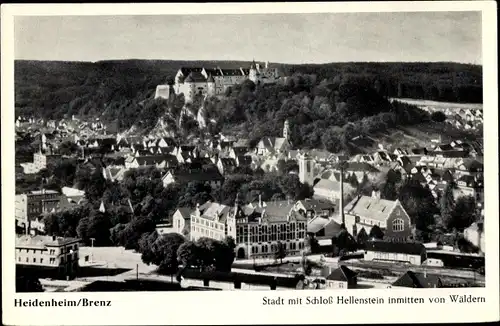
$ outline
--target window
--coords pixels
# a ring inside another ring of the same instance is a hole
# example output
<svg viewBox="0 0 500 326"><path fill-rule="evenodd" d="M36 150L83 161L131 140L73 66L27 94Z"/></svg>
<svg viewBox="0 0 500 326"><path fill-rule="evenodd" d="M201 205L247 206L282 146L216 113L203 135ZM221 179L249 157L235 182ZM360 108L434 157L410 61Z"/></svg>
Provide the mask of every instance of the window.
<svg viewBox="0 0 500 326"><path fill-rule="evenodd" d="M50 258L50 263L53 264L55 263L55 258Z"/></svg>
<svg viewBox="0 0 500 326"><path fill-rule="evenodd" d="M394 232L399 232L404 230L404 221L402 219L398 218L394 220L392 224L392 228Z"/></svg>
<svg viewBox="0 0 500 326"><path fill-rule="evenodd" d="M343 282L339 282L339 284L338 282L339 288L344 288L344 283Z"/></svg>
<svg viewBox="0 0 500 326"><path fill-rule="evenodd" d="M33 263L36 263L36 258L33 258Z"/></svg>
<svg viewBox="0 0 500 326"><path fill-rule="evenodd" d="M27 262L29 262L29 258L27 256L26 261Z"/></svg>
<svg viewBox="0 0 500 326"><path fill-rule="evenodd" d="M40 263L43 263L43 258L41 258L40 261Z"/></svg>

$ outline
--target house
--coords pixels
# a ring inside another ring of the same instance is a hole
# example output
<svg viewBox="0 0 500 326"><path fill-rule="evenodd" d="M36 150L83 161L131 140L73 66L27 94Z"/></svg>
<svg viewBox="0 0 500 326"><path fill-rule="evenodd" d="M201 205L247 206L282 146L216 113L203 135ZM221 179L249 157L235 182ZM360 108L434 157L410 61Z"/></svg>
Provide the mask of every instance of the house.
<svg viewBox="0 0 500 326"><path fill-rule="evenodd" d="M235 157L247 155L249 152L249 147L233 147L229 149L228 153L228 157L235 159L237 158Z"/></svg>
<svg viewBox="0 0 500 326"><path fill-rule="evenodd" d="M340 198L341 194L340 189L340 181L334 181L327 179L320 179L314 186L314 193L313 197L316 199L320 199L327 200L332 202ZM356 190L349 183L343 182L343 189L344 197L349 194L353 193Z"/></svg>
<svg viewBox="0 0 500 326"><path fill-rule="evenodd" d="M398 156L405 156L409 155L409 152L405 149L400 148L396 148L393 153L394 154Z"/></svg>
<svg viewBox="0 0 500 326"><path fill-rule="evenodd" d="M466 196L470 196L474 198L478 202L484 202L484 188L478 182L474 176L466 175L462 175L457 181L457 189L455 189L454 194L455 198Z"/></svg>
<svg viewBox="0 0 500 326"><path fill-rule="evenodd" d="M174 213L172 219L173 228L174 232L181 234L185 236L189 235L190 227L190 218L192 211L192 209L188 207L179 207Z"/></svg>
<svg viewBox="0 0 500 326"><path fill-rule="evenodd" d="M39 235L35 236L17 236L15 242L15 260L17 266L24 266L28 267L54 271L53 277L66 279L68 277L73 278L78 273L79 249L79 245L80 239L74 238L67 238L52 236L44 236Z"/></svg>
<svg viewBox="0 0 500 326"><path fill-rule="evenodd" d="M317 216L321 216L322 217L327 218L333 214L335 210L335 205L331 202L307 198L307 199L297 201L295 204L294 209L299 212L303 213L309 220Z"/></svg>
<svg viewBox="0 0 500 326"><path fill-rule="evenodd" d="M174 183L178 183L182 184L191 182L192 181L199 181L209 185L213 188L215 188L222 185L224 178L217 169L197 169L177 170L173 169L166 173L162 178L163 186L166 187L170 184Z"/></svg>
<svg viewBox="0 0 500 326"><path fill-rule="evenodd" d="M485 245L484 226L484 222L482 221L477 221L479 222L474 222L474 223L464 230L464 238L474 245L475 246L479 248L481 252L485 252Z"/></svg>
<svg viewBox="0 0 500 326"><path fill-rule="evenodd" d="M441 288L444 286L444 282L442 280L438 275L434 275L425 273L420 273L412 271L408 271L395 281L391 286L393 288Z"/></svg>
<svg viewBox="0 0 500 326"><path fill-rule="evenodd" d="M482 172L483 172L483 164L478 161L474 159L464 159L457 169L459 173L471 175L475 173Z"/></svg>
<svg viewBox="0 0 500 326"><path fill-rule="evenodd" d="M399 200L393 201L382 199L380 197L380 191L373 191L371 196L358 196L351 201L344 209L345 220L344 222L347 229L355 238L357 235L357 231L363 228L369 234L373 226L377 225L384 233L384 237L396 241L405 241L410 238L412 234L410 218L401 204Z"/></svg>
<svg viewBox="0 0 500 326"><path fill-rule="evenodd" d="M250 168L252 164L252 158L253 157L244 155L245 156L238 156L235 158L236 166L239 167L248 167Z"/></svg>
<svg viewBox="0 0 500 326"><path fill-rule="evenodd" d="M326 289L349 289L356 288L357 284L357 273L353 271L344 265L340 265L339 268L335 269L331 274L326 277Z"/></svg>
<svg viewBox="0 0 500 326"><path fill-rule="evenodd" d="M124 177L125 173L125 172L129 170L124 166L110 166L106 167L103 167L103 176L105 180L108 180L112 182L118 181L122 181Z"/></svg>
<svg viewBox="0 0 500 326"><path fill-rule="evenodd" d="M366 243L364 258L365 261L376 261L399 262L409 263L413 265L421 265L427 258L427 254L425 246L421 243L417 242L396 242L377 240L371 240Z"/></svg>
<svg viewBox="0 0 500 326"><path fill-rule="evenodd" d="M130 157L126 159L125 164L126 169L135 168L150 166L154 166L160 168L169 168L177 166L178 162L175 156L167 154L168 155L152 155L146 156Z"/></svg>
<svg viewBox="0 0 500 326"><path fill-rule="evenodd" d="M290 148L290 144L286 138L280 137L265 137L260 140L257 146L257 154L261 155L278 154L283 154L287 155Z"/></svg>
<svg viewBox="0 0 500 326"><path fill-rule="evenodd" d="M217 167L221 175L228 174L226 173L231 173L237 165L236 160L231 158L219 158L217 162Z"/></svg>

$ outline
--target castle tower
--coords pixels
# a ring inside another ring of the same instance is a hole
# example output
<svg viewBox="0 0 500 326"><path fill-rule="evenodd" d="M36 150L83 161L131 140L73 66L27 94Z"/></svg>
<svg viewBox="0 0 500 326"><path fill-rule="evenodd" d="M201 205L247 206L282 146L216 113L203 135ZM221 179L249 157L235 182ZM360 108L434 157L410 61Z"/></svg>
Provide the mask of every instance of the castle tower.
<svg viewBox="0 0 500 326"><path fill-rule="evenodd" d="M253 61L250 67L249 74L249 79L256 84L257 84L257 80L258 78L257 76L258 72L257 70L255 61Z"/></svg>
<svg viewBox="0 0 500 326"><path fill-rule="evenodd" d="M212 97L210 96L214 96L216 93L216 88L215 81L211 74L210 74L207 80L207 96Z"/></svg>
<svg viewBox="0 0 500 326"><path fill-rule="evenodd" d="M195 93L195 85L194 80L191 75L188 75L186 79L184 81L185 88L184 89L185 92L184 93L185 100L186 102L190 102L193 100Z"/></svg>
<svg viewBox="0 0 500 326"><path fill-rule="evenodd" d="M284 124L283 133L283 137L288 140L289 140L290 134L290 126L288 118L287 120L285 120Z"/></svg>
<svg viewBox="0 0 500 326"><path fill-rule="evenodd" d="M300 153L298 158L299 164L299 179L301 183L306 183L312 186L314 181L314 170L313 161L310 156L306 153Z"/></svg>

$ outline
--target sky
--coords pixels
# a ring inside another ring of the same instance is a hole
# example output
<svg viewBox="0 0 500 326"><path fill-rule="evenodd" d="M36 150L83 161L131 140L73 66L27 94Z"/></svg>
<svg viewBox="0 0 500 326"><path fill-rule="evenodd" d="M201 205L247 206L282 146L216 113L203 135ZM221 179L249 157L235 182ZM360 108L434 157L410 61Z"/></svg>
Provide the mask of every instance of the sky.
<svg viewBox="0 0 500 326"><path fill-rule="evenodd" d="M208 15L106 16L19 16L15 18L15 59L39 60L92 61L120 59L201 60L255 60L286 63L316 63L356 61L384 62L399 61L445 61L482 64L481 43L481 12L394 12L390 13L344 13L288 14Z"/></svg>

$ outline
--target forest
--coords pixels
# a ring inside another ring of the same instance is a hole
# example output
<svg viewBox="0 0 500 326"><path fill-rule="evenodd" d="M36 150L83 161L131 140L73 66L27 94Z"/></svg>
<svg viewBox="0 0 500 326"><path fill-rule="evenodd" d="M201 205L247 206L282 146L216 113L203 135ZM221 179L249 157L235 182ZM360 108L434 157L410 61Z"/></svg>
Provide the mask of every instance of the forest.
<svg viewBox="0 0 500 326"><path fill-rule="evenodd" d="M85 116L104 115L107 120L120 120L120 127L127 128L140 121L140 114L146 101L153 98L156 86L160 84L171 83L177 71L181 66L216 67L248 67L251 62L225 61L183 61L135 60L84 62L29 61L15 61L15 99L16 115L32 115L52 119L57 119L73 115ZM283 76L304 75L311 75L311 85L294 85L291 90L296 94L299 90L314 91L311 87L326 81L335 82L360 79L369 80L379 93L387 97L399 97L458 102L482 103L482 66L452 63L337 63L314 65L291 65L271 63Z"/></svg>

